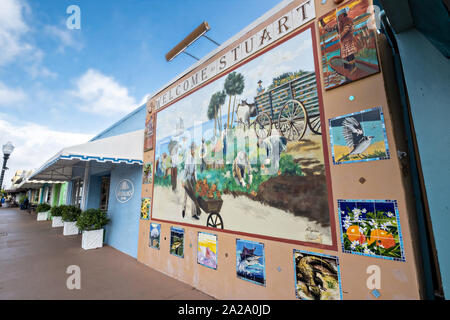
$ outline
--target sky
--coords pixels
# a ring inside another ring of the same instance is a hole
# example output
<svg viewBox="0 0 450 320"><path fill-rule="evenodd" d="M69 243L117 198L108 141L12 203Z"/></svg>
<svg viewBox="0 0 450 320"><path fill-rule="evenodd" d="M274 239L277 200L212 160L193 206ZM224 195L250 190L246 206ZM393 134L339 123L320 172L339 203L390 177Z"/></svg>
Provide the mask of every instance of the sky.
<svg viewBox="0 0 450 320"><path fill-rule="evenodd" d="M207 35L221 44L226 41L280 2L275 0L123 0L0 0L0 146L11 140L15 148L8 162L3 186L9 187L11 178L17 169L35 169L64 147L84 143L145 102L147 97L194 63L194 59L186 55L180 55L169 63L165 61L165 54L203 21L207 21L211 28ZM216 48L214 44L202 38L189 48L189 52L200 58ZM80 7L80 29L68 29L66 22L74 13L66 10L72 5Z"/></svg>

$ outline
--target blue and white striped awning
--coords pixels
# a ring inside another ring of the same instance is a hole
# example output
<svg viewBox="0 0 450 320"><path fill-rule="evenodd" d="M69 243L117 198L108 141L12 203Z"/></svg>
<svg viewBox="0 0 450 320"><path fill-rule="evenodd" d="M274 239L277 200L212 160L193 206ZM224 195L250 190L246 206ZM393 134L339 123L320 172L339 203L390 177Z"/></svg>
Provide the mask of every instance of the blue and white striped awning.
<svg viewBox="0 0 450 320"><path fill-rule="evenodd" d="M72 179L72 168L75 166L84 166L86 162L91 161L107 164L143 164L143 153L144 129L93 141L63 149L50 159L30 176L29 179L38 180L65 181Z"/></svg>

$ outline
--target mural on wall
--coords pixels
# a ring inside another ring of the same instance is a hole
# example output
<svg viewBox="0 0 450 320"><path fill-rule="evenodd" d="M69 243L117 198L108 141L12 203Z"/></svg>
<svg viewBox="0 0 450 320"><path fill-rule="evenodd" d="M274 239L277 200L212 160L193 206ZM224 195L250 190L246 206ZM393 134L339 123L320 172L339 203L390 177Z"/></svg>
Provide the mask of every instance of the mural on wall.
<svg viewBox="0 0 450 320"><path fill-rule="evenodd" d="M405 261L404 250L397 204L396 200L338 200L338 206L341 226L342 230L341 235L343 252L401 261Z"/></svg>
<svg viewBox="0 0 450 320"><path fill-rule="evenodd" d="M198 243L197 258L197 262L202 265L213 269L217 269L217 235L212 234L203 232L198 232Z"/></svg>
<svg viewBox="0 0 450 320"><path fill-rule="evenodd" d="M149 163L145 163L143 167L143 184L152 184L153 182L153 162L147 162Z"/></svg>
<svg viewBox="0 0 450 320"><path fill-rule="evenodd" d="M145 124L144 139L144 151L148 151L153 149L154 141L154 136L155 118L155 114L150 114L152 113L147 112Z"/></svg>
<svg viewBox="0 0 450 320"><path fill-rule="evenodd" d="M388 159L390 158L384 119L381 106L374 108L334 118L329 120L330 135L333 163L338 164L365 161Z"/></svg>
<svg viewBox="0 0 450 320"><path fill-rule="evenodd" d="M236 239L236 267L237 277L251 282L256 284L265 286L265 265L264 244L262 243L246 240Z"/></svg>
<svg viewBox="0 0 450 320"><path fill-rule="evenodd" d="M142 198L141 203L140 219L147 220L148 220L150 216L151 206L151 198L147 197L146 198Z"/></svg>
<svg viewBox="0 0 450 320"><path fill-rule="evenodd" d="M294 250L295 288L297 298L305 300L342 300L342 295L340 279L339 261L338 257L322 254L307 252L307 251Z"/></svg>
<svg viewBox="0 0 450 320"><path fill-rule="evenodd" d="M369 0L353 0L342 5L325 16L319 19L319 31L320 35L324 84L326 89L330 89L371 75L380 71L377 53L375 34L369 27L373 18L372 14L368 12L369 6Z"/></svg>
<svg viewBox="0 0 450 320"><path fill-rule="evenodd" d="M160 249L160 240L161 228L161 224L155 223L150 223L149 240L149 247L155 248L156 249Z"/></svg>
<svg viewBox="0 0 450 320"><path fill-rule="evenodd" d="M155 151L154 202L153 219L199 225L304 242L332 245L328 196L320 118L321 109L318 96L312 34L309 28L179 101L158 112Z"/></svg>
<svg viewBox="0 0 450 320"><path fill-rule="evenodd" d="M184 258L184 230L183 228L171 227L170 232L171 230L170 237L170 254L180 257Z"/></svg>

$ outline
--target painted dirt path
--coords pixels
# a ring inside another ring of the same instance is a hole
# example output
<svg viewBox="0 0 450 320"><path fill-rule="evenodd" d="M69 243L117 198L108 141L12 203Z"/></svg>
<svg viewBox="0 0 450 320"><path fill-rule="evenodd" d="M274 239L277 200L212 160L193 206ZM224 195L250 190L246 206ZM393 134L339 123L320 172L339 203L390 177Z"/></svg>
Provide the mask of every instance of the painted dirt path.
<svg viewBox="0 0 450 320"><path fill-rule="evenodd" d="M220 213L224 222L225 229L230 230L240 230L244 232L287 239L319 243L331 245L331 230L305 217L300 217L276 208L266 205L243 196L235 198L231 195L223 195L222 198L224 202ZM206 227L207 215L203 212L200 217L200 221L195 219L190 216L190 204L188 199L185 218L182 218L182 201L184 194L179 188L175 194L168 188L155 185L154 196L153 218L185 223L201 225ZM246 230L241 230L242 226L246 226Z"/></svg>

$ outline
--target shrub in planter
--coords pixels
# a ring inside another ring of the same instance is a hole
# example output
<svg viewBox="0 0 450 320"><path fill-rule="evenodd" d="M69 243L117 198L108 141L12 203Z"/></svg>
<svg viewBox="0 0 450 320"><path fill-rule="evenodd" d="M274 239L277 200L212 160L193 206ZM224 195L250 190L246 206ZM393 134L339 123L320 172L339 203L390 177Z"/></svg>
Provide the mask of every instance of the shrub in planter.
<svg viewBox="0 0 450 320"><path fill-rule="evenodd" d="M38 215L37 216L37 220L40 221L44 221L48 219L48 212L50 211L51 207L51 206L46 203L42 203L37 206L36 211Z"/></svg>
<svg viewBox="0 0 450 320"><path fill-rule="evenodd" d="M65 206L62 210L62 214L61 215L64 222L76 222L79 215L81 214L82 210L77 207L72 205L67 205L69 206Z"/></svg>
<svg viewBox="0 0 450 320"><path fill-rule="evenodd" d="M61 205L59 206L55 206L51 208L52 223L52 227L62 227L64 226L62 218L62 213L65 207L68 207L65 205Z"/></svg>
<svg viewBox="0 0 450 320"><path fill-rule="evenodd" d="M50 210L51 208L51 206L50 205L46 203L42 203L37 206L36 211L37 213L42 212L46 212Z"/></svg>
<svg viewBox="0 0 450 320"><path fill-rule="evenodd" d="M50 211L53 218L54 217L61 217L62 215L62 213L65 207L68 207L65 205L59 205L61 206L56 206L52 207Z"/></svg>
<svg viewBox="0 0 450 320"><path fill-rule="evenodd" d="M63 234L66 235L75 235L79 233L79 231L76 225L76 222L78 217L81 213L81 209L75 206L71 205L67 206L65 206L62 210L62 219L64 222L64 227Z"/></svg>
<svg viewBox="0 0 450 320"><path fill-rule="evenodd" d="M79 216L77 220L77 227L84 232L82 232L82 248L86 250L98 248L103 246L103 227L110 221L107 217L106 213L99 209L88 209Z"/></svg>

